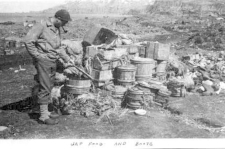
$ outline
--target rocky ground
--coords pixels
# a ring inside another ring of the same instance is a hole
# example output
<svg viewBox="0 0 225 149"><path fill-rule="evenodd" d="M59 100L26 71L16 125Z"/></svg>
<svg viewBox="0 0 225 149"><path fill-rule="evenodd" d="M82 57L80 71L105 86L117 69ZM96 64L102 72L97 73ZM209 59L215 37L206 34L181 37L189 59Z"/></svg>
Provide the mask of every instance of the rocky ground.
<svg viewBox="0 0 225 149"><path fill-rule="evenodd" d="M1 69L0 74L0 126L6 126L8 129L0 133L0 138L11 138L15 139L34 138L74 138L78 139L82 138L87 139L125 139L132 138L130 139L163 138L224 138L225 134L224 125L225 127L225 110L224 112L225 101L223 96L201 96L197 94L190 94L184 98L171 98L171 102L166 109L158 107L152 107L145 116L136 116L133 111L129 111L122 109L118 112L109 114L109 117L103 117L100 121L98 116L87 118L81 116L77 113L67 116L61 116L59 125L52 126L48 126L37 123L37 115L30 113L30 107L36 102L31 99L31 89L35 84L32 77L36 73L34 68L31 64L31 60L23 47L18 54L6 56L0 58ZM141 16L139 17L129 17L123 21L123 17L117 18L105 17L91 18L89 17L76 19L67 26L69 33L63 35L64 38L81 40L85 33L91 25L97 23L115 31L127 34L132 34L136 36L138 40L143 41L150 40L171 43L175 44L177 48L177 54L182 55L188 53L194 53L198 51L198 46L192 46L188 40L191 36L189 31L187 34L188 25L176 24L173 20L167 21L165 16L160 23L158 17L151 17L151 19ZM1 25L1 34L6 37L11 33L16 36L21 37L27 32L23 28L22 23L11 25ZM14 70L19 70L19 64L27 70L17 72ZM205 39L200 42L207 42ZM21 56L24 61L21 61ZM194 27L196 25L192 22Z"/></svg>

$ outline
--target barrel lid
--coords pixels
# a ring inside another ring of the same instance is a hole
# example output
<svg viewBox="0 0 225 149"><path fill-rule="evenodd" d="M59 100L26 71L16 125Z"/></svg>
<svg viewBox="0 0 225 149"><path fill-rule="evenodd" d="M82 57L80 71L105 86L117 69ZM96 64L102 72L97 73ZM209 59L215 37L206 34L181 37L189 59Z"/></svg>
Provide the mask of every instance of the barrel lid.
<svg viewBox="0 0 225 149"><path fill-rule="evenodd" d="M136 87L132 87L128 89L128 92L132 92L143 93L143 91L142 91Z"/></svg>
<svg viewBox="0 0 225 149"><path fill-rule="evenodd" d="M148 83L153 84L162 85L163 83L159 81L155 80L152 80L152 79L148 81Z"/></svg>
<svg viewBox="0 0 225 149"><path fill-rule="evenodd" d="M90 86L76 86L67 84L66 83L65 88L69 89L67 88L74 89L81 89L90 88Z"/></svg>
<svg viewBox="0 0 225 149"><path fill-rule="evenodd" d="M133 65L123 65L116 67L119 69L132 70L136 70L136 67Z"/></svg>
<svg viewBox="0 0 225 149"><path fill-rule="evenodd" d="M159 90L158 94L160 95L169 96L171 95L171 91L163 89Z"/></svg>
<svg viewBox="0 0 225 149"><path fill-rule="evenodd" d="M161 89L165 87L161 84L162 85L156 84L149 84L145 82L139 82L139 85L145 87L152 89L160 90Z"/></svg>
<svg viewBox="0 0 225 149"><path fill-rule="evenodd" d="M137 87L132 87L128 89L128 92L132 92L134 94L144 94L142 95L147 94L151 94L151 92L149 91L142 90Z"/></svg>
<svg viewBox="0 0 225 149"><path fill-rule="evenodd" d="M131 59L130 61L142 63L154 63L155 61L155 60L148 58L134 57L136 58Z"/></svg>

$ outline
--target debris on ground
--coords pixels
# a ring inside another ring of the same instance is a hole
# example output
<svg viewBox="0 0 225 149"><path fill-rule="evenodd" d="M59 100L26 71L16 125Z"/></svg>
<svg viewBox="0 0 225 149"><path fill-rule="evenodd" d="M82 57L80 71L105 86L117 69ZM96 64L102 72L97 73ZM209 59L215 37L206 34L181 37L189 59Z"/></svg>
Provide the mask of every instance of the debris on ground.
<svg viewBox="0 0 225 149"><path fill-rule="evenodd" d="M125 34L119 34L100 26L94 26L88 31L83 40L82 44L73 44L71 40L64 41L62 47L66 50L69 58L80 54L79 60L82 61L82 56L84 56L83 60L85 65L81 66L79 61L80 68L84 71L75 68L70 70L70 75L57 74L59 80L67 82L62 89L57 91L57 94L62 93L55 98L57 101L57 107L63 112L69 114L79 111L82 116L89 117L95 115L102 115L103 113L115 108L144 109L148 109L155 106L166 107L171 102L170 97L180 97L184 98L191 93L197 93L201 95L206 96L222 93L225 87L223 80L223 75L225 72L224 52L209 54L203 54L199 52L195 54L191 54L180 57L171 50L172 45L155 41L148 42L148 41L139 42ZM91 84L85 81L84 76L91 79ZM73 56L68 52L68 48L75 52ZM99 36L100 33L105 36ZM76 51L85 51L83 53ZM77 75L79 71L81 75ZM74 57L74 60L78 58ZM78 64L76 61L74 64Z"/></svg>
<svg viewBox="0 0 225 149"><path fill-rule="evenodd" d="M15 24L15 22L9 21L5 22L1 22L0 24L3 25L11 25Z"/></svg>
<svg viewBox="0 0 225 149"><path fill-rule="evenodd" d="M8 127L2 126L0 126L0 132L2 132L8 129Z"/></svg>
<svg viewBox="0 0 225 149"><path fill-rule="evenodd" d="M94 25L90 23L93 19L78 20L77 23L67 24L73 29L62 42L62 48L70 59L69 63L65 63L63 59L59 60L55 81L55 85L51 93L51 99L53 102L53 109L62 114L72 114L76 113L88 118L99 116L97 123L101 122L106 117L111 126L114 124L111 115L119 117L125 116L128 113L136 113L140 115L147 115L152 108L167 109L173 114L182 115L186 109L186 105L190 105L195 109L205 110L198 102L206 102L201 99L192 99L191 95L196 95L197 97L208 96L209 100L205 104L215 104L211 101L214 96L219 97L225 93L225 68L224 37L223 33L224 27L222 19L206 26L202 25L202 28L197 28L194 23L186 22L182 20L181 23L168 24L174 32L181 34L184 39L179 43L168 43L174 36L166 27L162 27L160 23L154 24L147 17L135 16L117 20L111 24L107 22L101 23L101 19L95 19L96 24L102 25ZM8 56L15 55L18 51L19 44L13 35L22 37L24 32L20 31L14 31L4 38L4 43L2 47L7 46L1 51L0 55ZM215 123L215 126L224 126L223 121L219 119L216 114L212 121L193 112L192 115L197 115L195 123ZM24 71L23 65L19 65L19 69L12 68L16 75L20 75L19 71ZM148 35L141 37L139 35L155 33L153 36ZM157 34L163 34L159 38ZM192 104L185 100L191 100ZM19 88L23 89L25 87L21 86ZM188 122L188 118L183 120ZM88 30L87 26L91 26ZM191 50L196 51L191 53ZM64 39L65 35L62 35Z"/></svg>
<svg viewBox="0 0 225 149"><path fill-rule="evenodd" d="M27 69L22 68L20 64L19 66L19 69L14 71L16 73L20 72L21 71L25 71Z"/></svg>

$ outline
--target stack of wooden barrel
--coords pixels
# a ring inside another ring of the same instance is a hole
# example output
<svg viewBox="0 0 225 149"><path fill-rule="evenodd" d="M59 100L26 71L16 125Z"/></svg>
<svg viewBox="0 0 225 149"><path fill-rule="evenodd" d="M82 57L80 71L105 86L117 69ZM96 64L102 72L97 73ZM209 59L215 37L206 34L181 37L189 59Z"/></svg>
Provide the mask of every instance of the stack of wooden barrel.
<svg viewBox="0 0 225 149"><path fill-rule="evenodd" d="M159 90L154 101L158 103L160 106L165 107L169 100L169 98L171 94L172 93L168 90L166 89L163 89Z"/></svg>
<svg viewBox="0 0 225 149"><path fill-rule="evenodd" d="M133 109L143 109L149 107L150 107L154 97L154 93L153 95L150 91L146 90L144 91L138 88L134 87L130 88L129 88L127 92L125 97L126 107Z"/></svg>

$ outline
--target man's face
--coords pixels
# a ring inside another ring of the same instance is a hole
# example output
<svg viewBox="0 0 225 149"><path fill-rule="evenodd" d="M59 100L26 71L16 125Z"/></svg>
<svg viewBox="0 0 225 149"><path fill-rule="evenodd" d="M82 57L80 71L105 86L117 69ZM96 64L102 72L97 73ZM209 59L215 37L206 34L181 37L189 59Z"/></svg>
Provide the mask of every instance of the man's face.
<svg viewBox="0 0 225 149"><path fill-rule="evenodd" d="M55 27L58 28L65 26L68 22L69 21L60 20L58 18L54 24Z"/></svg>
<svg viewBox="0 0 225 149"><path fill-rule="evenodd" d="M65 26L68 22L68 21L61 20L61 26Z"/></svg>

